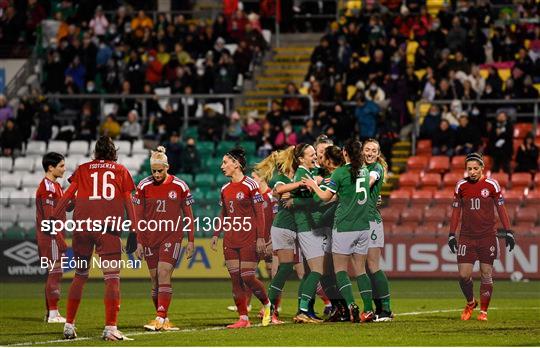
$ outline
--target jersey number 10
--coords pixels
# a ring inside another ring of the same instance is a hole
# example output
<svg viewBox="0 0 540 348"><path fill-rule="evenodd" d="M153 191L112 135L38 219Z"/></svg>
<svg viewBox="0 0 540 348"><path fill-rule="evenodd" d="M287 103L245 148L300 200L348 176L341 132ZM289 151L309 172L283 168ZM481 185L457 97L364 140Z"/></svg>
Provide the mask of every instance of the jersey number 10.
<svg viewBox="0 0 540 348"><path fill-rule="evenodd" d="M99 195L98 190L99 183L98 172L95 172L90 175L93 180L93 191L92 189L93 194L89 198L89 200L101 200L102 198L109 201L113 199L115 195L115 189L114 185L108 182L109 179L115 179L115 175L112 171L107 171L103 173L101 180L101 195Z"/></svg>
<svg viewBox="0 0 540 348"><path fill-rule="evenodd" d="M471 205L471 210L480 210L480 199L478 198L472 198L470 199Z"/></svg>

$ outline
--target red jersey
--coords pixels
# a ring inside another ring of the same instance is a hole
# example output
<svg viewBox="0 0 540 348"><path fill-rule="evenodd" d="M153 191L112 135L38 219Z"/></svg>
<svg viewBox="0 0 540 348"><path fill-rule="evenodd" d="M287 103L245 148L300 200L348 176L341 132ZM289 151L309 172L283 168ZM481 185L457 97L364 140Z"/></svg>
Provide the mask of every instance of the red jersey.
<svg viewBox="0 0 540 348"><path fill-rule="evenodd" d="M269 187L262 195L263 199L264 218L265 220L264 237L267 242L270 238L270 232L273 220L274 217L278 210L278 206L277 201L272 195L272 191Z"/></svg>
<svg viewBox="0 0 540 348"><path fill-rule="evenodd" d="M58 182L54 182L45 177L40 183L36 192L36 224L37 238L40 239L50 235L50 233L44 233L41 229L41 221L50 219L54 210L63 194L62 186ZM63 221L67 220L65 211L55 218L57 218Z"/></svg>
<svg viewBox="0 0 540 348"><path fill-rule="evenodd" d="M499 212L499 216L503 210L505 213L504 204L504 199L499 185L497 181L491 178L483 178L475 182L470 181L467 179L461 179L456 185L454 195L453 208L461 211L461 227L460 236L478 239L494 235L495 231L496 221L494 211L496 207ZM509 224L502 215L501 219L505 228L509 228ZM457 221L455 227L451 227L452 234L452 228L457 228Z"/></svg>
<svg viewBox="0 0 540 348"><path fill-rule="evenodd" d="M69 179L70 185L65 194L65 199L70 199L77 193L73 218L75 220L100 220L103 224L107 217L115 217L118 219L124 219L126 208L128 211L128 217L132 210L131 193L135 188L133 180L128 170L122 165L114 161L98 160L93 160L79 166ZM55 209L55 217L57 212Z"/></svg>
<svg viewBox="0 0 540 348"><path fill-rule="evenodd" d="M222 221L222 229L224 232L224 247L235 248L241 248L247 246L254 245L257 238L263 238L265 225L264 219L263 202L263 198L259 190L258 184L250 177L245 176L240 182L229 182L222 187L220 204L222 207L221 217ZM223 224L224 218L228 218L228 222L233 226L230 230L226 230L227 226ZM241 225L240 229L233 228L237 220ZM215 231L214 236L219 235L221 231Z"/></svg>
<svg viewBox="0 0 540 348"><path fill-rule="evenodd" d="M145 225L140 226L143 230L139 231L138 236L138 241L146 247L154 247L159 246L164 239L175 235L178 240L182 240L184 231L188 231L188 241L194 242L193 223L193 217L191 206L194 201L189 189L186 183L173 175L168 175L166 179L161 183L157 183L152 176L150 176L142 180L137 187L137 191L133 199L138 220L145 220ZM161 230L148 230L154 226L148 225L148 221L156 221L159 227L159 221L167 221L167 224L163 224Z"/></svg>

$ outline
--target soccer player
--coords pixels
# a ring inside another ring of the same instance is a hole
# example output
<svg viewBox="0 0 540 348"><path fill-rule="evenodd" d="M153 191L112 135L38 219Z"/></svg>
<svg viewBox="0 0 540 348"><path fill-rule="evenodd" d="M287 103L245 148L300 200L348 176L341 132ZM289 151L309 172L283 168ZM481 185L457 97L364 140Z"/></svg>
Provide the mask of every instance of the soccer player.
<svg viewBox="0 0 540 348"><path fill-rule="evenodd" d="M145 230L137 231L138 245L135 255L140 258L144 255L149 271L152 283L152 299L157 312L155 319L150 321L144 328L151 331L177 331L177 327L168 320L168 311L172 296L171 276L180 256L184 231L188 233L188 242L186 250L186 259L192 258L194 247L193 214L192 210L193 198L186 183L175 176L168 174L169 163L164 146L159 146L156 151L152 151L150 162L152 175L142 180L139 184L133 200L135 205L137 219L144 219L147 223L154 220L160 229L159 231ZM176 223L181 218L182 223Z"/></svg>
<svg viewBox="0 0 540 348"><path fill-rule="evenodd" d="M499 253L499 248L495 226L494 208L496 208L504 229L500 231L500 236L505 238L506 244L511 252L515 245L514 233L510 229L510 222L504 204L504 199L499 184L495 179L484 177L484 166L483 155L476 153L472 153L467 156L465 161L467 177L457 182L454 194L453 208L448 239L448 244L452 253L457 253L457 258L460 287L467 301L465 308L461 315L461 320L469 320L478 303L473 294L473 285L472 274L474 263L479 259L481 276L480 295L480 312L476 319L487 322L487 313L493 290L492 266ZM456 231L461 217L461 228L458 240L456 238Z"/></svg>
<svg viewBox="0 0 540 348"><path fill-rule="evenodd" d="M55 152L50 152L45 154L42 160L42 165L46 175L40 183L36 192L36 217L37 241L39 254L40 258L45 258L54 265L51 269L47 269L48 273L45 289L45 296L47 313L45 319L46 323L65 323L66 319L60 315L58 308L58 304L60 297L60 285L62 277L61 258L64 254L67 248L62 231L52 234L51 231L44 231L41 227L41 222L50 218L54 210L55 206L63 195L63 191L58 179L63 177L66 170L64 156ZM58 217L65 222L66 216L65 212Z"/></svg>
<svg viewBox="0 0 540 348"><path fill-rule="evenodd" d="M347 302L349 309L351 322L367 322L372 320L374 316L372 305L372 291L369 278L365 272L365 263L367 258L369 238L369 207L370 201L368 196L369 184L369 173L366 167L362 167L361 144L356 140L349 140L345 145L343 152L346 164L336 169L332 174L329 181L320 187L313 178L305 177L303 181L309 187L324 201L329 202L337 193L338 199L338 204L335 215L332 237L332 250L338 288L341 294ZM355 303L350 280L347 273L351 259L353 262L356 279L365 308L360 315L358 307Z"/></svg>
<svg viewBox="0 0 540 348"><path fill-rule="evenodd" d="M374 322L391 321L393 317L390 305L390 296L388 280L384 272L380 268L380 262L381 250L384 246L384 231L382 219L376 203L380 197L380 191L386 176L388 166L381 153L378 141L373 139L369 139L363 142L363 157L369 173L369 199L376 204L370 204L370 233L367 262L370 274L373 291L373 297L376 307Z"/></svg>
<svg viewBox="0 0 540 348"><path fill-rule="evenodd" d="M135 187L133 180L128 170L122 165L116 162L117 158L117 150L111 138L106 136L101 136L96 143L94 151L94 160L80 165L69 179L70 185L54 212L53 217L59 217L63 213L69 200L77 194L73 218L77 222L84 222L83 226L87 226L88 230L80 231L74 231L72 245L75 258L82 267L75 269L75 275L71 284L68 297L66 322L64 326L64 338L73 339L77 337L74 324L77 311L81 301L82 292L87 279L92 256L94 249L102 261L120 261L122 251L120 233L112 222L121 220L126 212L129 220L135 221L135 214L131 194ZM102 268L105 285L104 303L105 307L105 326L102 337L105 341L128 340L117 328L117 319L120 306L120 270L105 264ZM130 253L136 250L136 232L130 232L126 251ZM88 227L87 220L92 222Z"/></svg>
<svg viewBox="0 0 540 348"><path fill-rule="evenodd" d="M259 255L264 255L266 248L266 243L264 237L264 222L263 199L257 183L251 178L245 175L246 164L245 151L240 148L236 148L224 154L221 166L222 173L232 180L221 188L221 229L214 232L211 244L212 249L216 252L219 234L223 231L224 235L223 249L226 265L231 277L233 294L240 318L236 323L226 326L230 328L242 328L251 326L247 313L247 295L245 287L249 288L252 292L261 302L265 308L262 322L262 326L268 326L271 321L271 305L263 285L256 277L256 269L259 259Z"/></svg>

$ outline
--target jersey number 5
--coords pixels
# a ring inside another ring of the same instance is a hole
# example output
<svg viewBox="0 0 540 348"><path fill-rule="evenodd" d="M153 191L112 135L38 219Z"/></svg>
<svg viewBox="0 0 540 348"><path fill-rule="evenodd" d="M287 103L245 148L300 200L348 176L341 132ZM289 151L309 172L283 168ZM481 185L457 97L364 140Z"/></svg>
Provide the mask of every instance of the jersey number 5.
<svg viewBox="0 0 540 348"><path fill-rule="evenodd" d="M93 194L89 198L89 200L101 200L102 198L109 201L113 199L115 195L115 189L114 185L108 182L109 179L115 179L115 175L112 171L107 171L103 173L101 180L101 195L99 195L98 190L99 183L98 172L95 172L90 175L93 180Z"/></svg>
<svg viewBox="0 0 540 348"><path fill-rule="evenodd" d="M358 193L363 194L363 198L357 201L358 204L361 205L365 204L367 200L367 192L366 188L362 186L362 183L364 183L366 179L365 177L360 177L362 178L357 178L356 183L356 193Z"/></svg>

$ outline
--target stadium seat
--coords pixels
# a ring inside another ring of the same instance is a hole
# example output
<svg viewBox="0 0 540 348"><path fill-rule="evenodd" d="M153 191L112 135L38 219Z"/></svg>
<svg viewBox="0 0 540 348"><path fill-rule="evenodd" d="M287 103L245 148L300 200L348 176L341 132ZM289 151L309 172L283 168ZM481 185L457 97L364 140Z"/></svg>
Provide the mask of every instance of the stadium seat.
<svg viewBox="0 0 540 348"><path fill-rule="evenodd" d="M398 225L394 225L392 229L392 234L397 235L401 235L414 234L416 229L419 225L415 222L408 222L410 223L406 223Z"/></svg>
<svg viewBox="0 0 540 348"><path fill-rule="evenodd" d="M521 140L526 137L527 134L533 130L533 124L531 123L516 123L514 126L514 132L513 137Z"/></svg>
<svg viewBox="0 0 540 348"><path fill-rule="evenodd" d="M441 175L437 173L425 173L421 176L420 180L422 189L423 188L433 188L438 189L441 185Z"/></svg>
<svg viewBox="0 0 540 348"><path fill-rule="evenodd" d="M137 140L133 142L132 147L132 156L138 156L147 155L149 154L149 150L144 147L144 143L143 140Z"/></svg>
<svg viewBox="0 0 540 348"><path fill-rule="evenodd" d="M506 207L506 209L509 220L511 223L515 221L516 217L516 213L520 208L520 206L519 205L511 204L507 204Z"/></svg>
<svg viewBox="0 0 540 348"><path fill-rule="evenodd" d="M527 206L534 206L538 207L539 210L540 208L540 189L537 187L535 190L529 191L525 201Z"/></svg>
<svg viewBox="0 0 540 348"><path fill-rule="evenodd" d="M26 191L22 191L16 190L18 191L14 191L10 192L9 197L9 206L16 207L26 207L30 206L31 200L34 196L32 192Z"/></svg>
<svg viewBox="0 0 540 348"><path fill-rule="evenodd" d="M219 190L222 186L230 181L230 178L224 176L221 172L216 175L216 185Z"/></svg>
<svg viewBox="0 0 540 348"><path fill-rule="evenodd" d="M464 178L463 173L449 172L444 175L443 180L443 188L449 188L454 189L458 181Z"/></svg>
<svg viewBox="0 0 540 348"><path fill-rule="evenodd" d="M6 172L10 172L12 171L13 163L13 159L10 157L0 157L0 170L1 174L0 175L6 175Z"/></svg>
<svg viewBox="0 0 540 348"><path fill-rule="evenodd" d="M411 192L407 190L403 190L399 189L399 190L392 191L390 195L390 205L392 206L395 204L406 205L409 203L411 196Z"/></svg>
<svg viewBox="0 0 540 348"><path fill-rule="evenodd" d="M17 241L21 240L21 241L26 239L25 233L24 232L20 227L12 226L12 227L5 231L4 234L4 240Z"/></svg>
<svg viewBox="0 0 540 348"><path fill-rule="evenodd" d="M4 231L12 226L17 222L19 213L17 209L13 208L3 208L1 209L0 210L0 228Z"/></svg>
<svg viewBox="0 0 540 348"><path fill-rule="evenodd" d="M407 170L410 171L424 171L427 166L429 162L429 157L425 156L413 156L408 158L407 163Z"/></svg>
<svg viewBox="0 0 540 348"><path fill-rule="evenodd" d="M424 140L418 140L416 151L417 155L422 155L431 156L432 150L432 145L431 140L422 139Z"/></svg>
<svg viewBox="0 0 540 348"><path fill-rule="evenodd" d="M204 200L208 202L206 203L211 205L214 204L219 204L221 197L221 192L218 190L209 190L205 192L204 196Z"/></svg>
<svg viewBox="0 0 540 348"><path fill-rule="evenodd" d="M491 157L489 156L483 156L483 158L485 170L490 170L493 162Z"/></svg>
<svg viewBox="0 0 540 348"><path fill-rule="evenodd" d="M422 221L422 219L423 211L419 209L411 207L412 208L406 208L402 210L400 220L403 223L407 223L411 222L418 223Z"/></svg>
<svg viewBox="0 0 540 348"><path fill-rule="evenodd" d="M218 143L216 150L216 156L219 157L223 156L226 153L237 146L237 143L234 141L222 141Z"/></svg>
<svg viewBox="0 0 540 348"><path fill-rule="evenodd" d="M5 207L8 206L9 202L10 193L16 190L6 190L3 186L0 190L0 205L1 207Z"/></svg>
<svg viewBox="0 0 540 348"><path fill-rule="evenodd" d="M43 141L29 141L27 145L26 151L26 155L44 155L46 151L46 143Z"/></svg>
<svg viewBox="0 0 540 348"><path fill-rule="evenodd" d="M535 207L526 207L518 209L515 217L515 221L520 223L531 222L535 224L538 220L539 210Z"/></svg>
<svg viewBox="0 0 540 348"><path fill-rule="evenodd" d="M34 157L19 157L15 159L13 166L13 171L28 172L33 172L35 167Z"/></svg>
<svg viewBox="0 0 540 348"><path fill-rule="evenodd" d="M534 178L534 186L536 190L540 190L540 174L538 173L537 173Z"/></svg>
<svg viewBox="0 0 540 348"><path fill-rule="evenodd" d="M517 189L519 190L509 190L503 193L506 202L509 204L513 204L513 203L517 204L521 204L524 198L524 192L525 191Z"/></svg>
<svg viewBox="0 0 540 348"><path fill-rule="evenodd" d="M531 234L535 236L540 236L540 226L535 226L531 228L530 227L529 234Z"/></svg>
<svg viewBox="0 0 540 348"><path fill-rule="evenodd" d="M450 207L453 201L454 191L453 189L444 189L446 190L436 191L434 192L433 201L433 205L436 206L443 206Z"/></svg>
<svg viewBox="0 0 540 348"><path fill-rule="evenodd" d="M2 177L2 182L1 180L2 186L2 190L5 190L9 188L19 189L21 185L21 181L22 177L19 175L7 175Z"/></svg>
<svg viewBox="0 0 540 348"><path fill-rule="evenodd" d="M214 147L215 149L214 143L209 141L201 141L196 143L196 147L202 157L212 156L214 152Z"/></svg>
<svg viewBox="0 0 540 348"><path fill-rule="evenodd" d="M114 141L115 145L116 146L118 150L117 152L120 157L122 155L129 156L131 155L131 142L126 140L117 140L119 141Z"/></svg>
<svg viewBox="0 0 540 348"><path fill-rule="evenodd" d="M411 188L409 187L415 188L418 184L420 181L420 173L414 172L406 172L404 173L399 175L399 187L402 188Z"/></svg>
<svg viewBox="0 0 540 348"><path fill-rule="evenodd" d="M464 170L465 166L465 162L466 156L453 156L450 165L450 169L451 171Z"/></svg>
<svg viewBox="0 0 540 348"><path fill-rule="evenodd" d="M417 190L412 192L411 201L411 207L413 207L416 209L425 209L425 208L430 206L431 203L433 198L434 190L426 189L420 189L422 190Z"/></svg>
<svg viewBox="0 0 540 348"><path fill-rule="evenodd" d="M22 180L21 185L22 189L26 189L30 191L35 191L43 178L43 176L40 172L40 174L35 173L37 174L25 174L22 178Z"/></svg>
<svg viewBox="0 0 540 348"><path fill-rule="evenodd" d="M213 174L204 173L202 174L197 174L194 182L197 187L209 187L214 186L215 182L215 178Z"/></svg>
<svg viewBox="0 0 540 348"><path fill-rule="evenodd" d="M138 173L142 164L144 160L144 158L139 156L131 157L127 157L124 155L118 159L118 162L126 167L131 174L134 175Z"/></svg>
<svg viewBox="0 0 540 348"><path fill-rule="evenodd" d="M69 148L69 155L70 157L74 155L82 155L86 156L88 154L89 150L89 144L87 141L81 140L75 140L70 143Z"/></svg>
<svg viewBox="0 0 540 348"><path fill-rule="evenodd" d="M422 225L415 228L415 234L418 235L436 235L438 231L439 226L442 225L437 222L427 222Z"/></svg>
<svg viewBox="0 0 540 348"><path fill-rule="evenodd" d="M436 206L429 209L428 209L424 212L423 219L426 223L432 223L434 222L443 224L450 219L450 211L449 207L440 206Z"/></svg>
<svg viewBox="0 0 540 348"><path fill-rule="evenodd" d="M492 178L498 182L501 189L506 188L508 188L509 177L508 174L507 174L503 172L499 172L497 173L490 173L492 174L488 177Z"/></svg>
<svg viewBox="0 0 540 348"><path fill-rule="evenodd" d="M511 185L512 189L522 189L531 187L533 183L532 177L530 173L513 173L511 177Z"/></svg>
<svg viewBox="0 0 540 348"><path fill-rule="evenodd" d="M79 165L83 160L86 160L86 156L81 154L72 154L65 160L66 166L66 170L73 172Z"/></svg>
<svg viewBox="0 0 540 348"><path fill-rule="evenodd" d="M450 167L450 162L449 157L445 156L434 156L430 158L428 166L428 171L434 173L444 173L448 171Z"/></svg>
<svg viewBox="0 0 540 348"><path fill-rule="evenodd" d="M191 190L195 185L194 184L194 182L193 175L189 173L178 173L176 176L185 182Z"/></svg>
<svg viewBox="0 0 540 348"><path fill-rule="evenodd" d="M531 230L535 227L534 223L528 222L521 222L511 227L514 232L517 233L518 237L520 235L527 234L531 233Z"/></svg>
<svg viewBox="0 0 540 348"><path fill-rule="evenodd" d="M391 225L398 222L399 220L401 211L399 209L387 207L380 210L381 215L383 220L385 224L389 225ZM385 226L386 229L386 225Z"/></svg>
<svg viewBox="0 0 540 348"><path fill-rule="evenodd" d="M56 152L61 154L65 156L66 155L68 154L68 144L66 141L58 140L51 140L53 141L49 141L48 145L47 152Z"/></svg>
<svg viewBox="0 0 540 348"><path fill-rule="evenodd" d="M254 141L243 141L238 144L245 150L247 155L250 156L254 155L256 152L256 142Z"/></svg>
<svg viewBox="0 0 540 348"><path fill-rule="evenodd" d="M203 162L206 169L210 171L213 171L218 169L219 168L220 168L222 162L222 158L221 157L217 158L209 156L205 158L203 158Z"/></svg>

